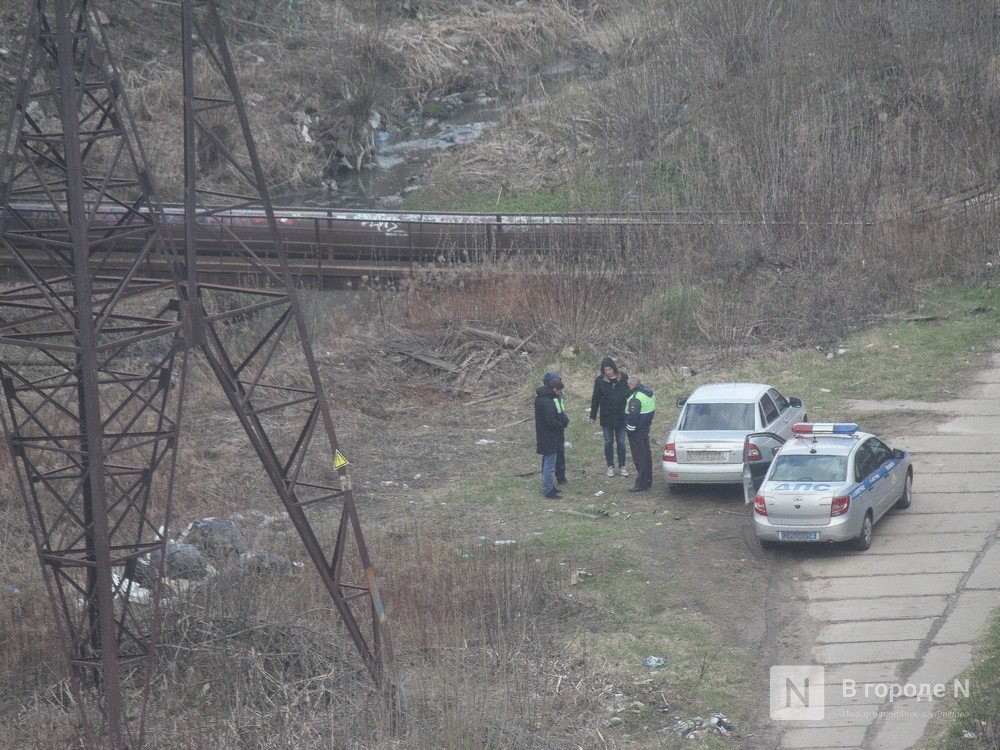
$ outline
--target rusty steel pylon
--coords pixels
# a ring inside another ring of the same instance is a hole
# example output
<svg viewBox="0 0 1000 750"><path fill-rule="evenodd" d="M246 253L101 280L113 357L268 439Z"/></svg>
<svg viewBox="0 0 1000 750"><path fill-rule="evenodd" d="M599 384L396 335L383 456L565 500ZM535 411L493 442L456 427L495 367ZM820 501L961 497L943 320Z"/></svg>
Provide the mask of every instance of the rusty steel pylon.
<svg viewBox="0 0 1000 750"><path fill-rule="evenodd" d="M87 0L31 0L26 41L12 115L0 158L0 186L5 214L0 218L0 251L11 254L26 281L0 291L0 379L4 393L3 425L57 623L66 646L72 689L87 744L119 750L142 747L160 605L159 583L149 602L134 602L131 576L138 561L157 551L162 573L189 352L200 349L249 437L373 680L381 686L393 661L385 617L328 406L266 187L215 2L186 0L180 6L184 87L184 234L181 248L165 240L160 209L110 46ZM229 259L259 284L244 288L207 283L199 277L197 249L226 232L225 215L230 209L250 206L264 208L272 240L264 247L238 242ZM224 167L228 182L223 190L202 190L198 155ZM172 267L172 281L144 280L141 269L154 258ZM127 272L107 273L106 264L130 252ZM58 222L30 211L30 203L57 210ZM315 529L328 525L336 530L326 541Z"/></svg>

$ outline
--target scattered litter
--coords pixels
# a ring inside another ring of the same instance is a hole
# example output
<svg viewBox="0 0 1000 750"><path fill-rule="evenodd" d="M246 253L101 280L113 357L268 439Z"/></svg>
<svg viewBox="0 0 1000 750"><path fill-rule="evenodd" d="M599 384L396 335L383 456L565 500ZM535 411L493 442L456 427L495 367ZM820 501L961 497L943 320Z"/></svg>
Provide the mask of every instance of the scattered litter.
<svg viewBox="0 0 1000 750"><path fill-rule="evenodd" d="M898 344L894 344L891 348L895 350L901 349L900 348L900 346Z"/></svg>
<svg viewBox="0 0 1000 750"><path fill-rule="evenodd" d="M962 735L962 739L976 739L977 735L969 730L963 730Z"/></svg>
<svg viewBox="0 0 1000 750"><path fill-rule="evenodd" d="M831 391L830 389L826 388L819 388L819 391L822 393L830 393Z"/></svg>
<svg viewBox="0 0 1000 750"><path fill-rule="evenodd" d="M832 352L828 352L826 355L826 359L828 360L832 360L834 358L834 354Z"/></svg>
<svg viewBox="0 0 1000 750"><path fill-rule="evenodd" d="M595 438L601 438L603 437L603 433L601 432L595 432L594 435Z"/></svg>
<svg viewBox="0 0 1000 750"><path fill-rule="evenodd" d="M667 659L663 657L650 655L644 658L642 662L645 667L652 668L661 668L667 664Z"/></svg>
<svg viewBox="0 0 1000 750"><path fill-rule="evenodd" d="M719 712L713 712L708 719L697 716L687 719L681 719L675 716L675 723L660 731L669 731L680 735L686 739L698 739L712 733L728 737L732 736L734 728L725 715Z"/></svg>
<svg viewBox="0 0 1000 750"><path fill-rule="evenodd" d="M608 728L616 726L622 724L624 720L618 716L614 716L601 722L604 727Z"/></svg>
<svg viewBox="0 0 1000 750"><path fill-rule="evenodd" d="M384 487L394 487L399 486L398 482L390 480L386 481L380 481L380 485Z"/></svg>
<svg viewBox="0 0 1000 750"><path fill-rule="evenodd" d="M482 438L476 441L476 445L483 445L492 444L496 442L496 441L488 439Z"/></svg>
<svg viewBox="0 0 1000 750"><path fill-rule="evenodd" d="M512 545L516 544L516 540L508 539L510 540L496 540L492 543L496 546L503 546Z"/></svg>
<svg viewBox="0 0 1000 750"><path fill-rule="evenodd" d="M413 479L416 480L417 480L421 479L422 475L421 473L418 473L414 475Z"/></svg>
<svg viewBox="0 0 1000 750"><path fill-rule="evenodd" d="M603 490L599 490L593 494L598 497L603 495L604 493L604 491Z"/></svg>
<svg viewBox="0 0 1000 750"><path fill-rule="evenodd" d="M572 443L569 441L565 441L564 445L565 445L566 448L570 448L572 447Z"/></svg>
<svg viewBox="0 0 1000 750"><path fill-rule="evenodd" d="M843 348L838 348L836 353L838 354L836 355L843 355L847 353L847 349Z"/></svg>
<svg viewBox="0 0 1000 750"><path fill-rule="evenodd" d="M582 579L592 577L593 574L584 569L572 569L570 575L570 585L577 585Z"/></svg>

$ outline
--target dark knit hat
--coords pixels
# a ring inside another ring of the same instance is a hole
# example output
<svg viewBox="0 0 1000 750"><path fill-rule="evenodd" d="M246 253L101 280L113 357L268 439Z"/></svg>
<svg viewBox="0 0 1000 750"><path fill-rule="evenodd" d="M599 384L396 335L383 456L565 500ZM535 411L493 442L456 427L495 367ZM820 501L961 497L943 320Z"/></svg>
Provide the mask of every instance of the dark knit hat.
<svg viewBox="0 0 1000 750"><path fill-rule="evenodd" d="M560 379L560 376L554 372L550 371L545 373L542 380L543 386L550 387L552 381Z"/></svg>
<svg viewBox="0 0 1000 750"><path fill-rule="evenodd" d="M612 357L609 356L602 359L600 371L603 373L604 367L611 367L616 374L620 371L615 361Z"/></svg>

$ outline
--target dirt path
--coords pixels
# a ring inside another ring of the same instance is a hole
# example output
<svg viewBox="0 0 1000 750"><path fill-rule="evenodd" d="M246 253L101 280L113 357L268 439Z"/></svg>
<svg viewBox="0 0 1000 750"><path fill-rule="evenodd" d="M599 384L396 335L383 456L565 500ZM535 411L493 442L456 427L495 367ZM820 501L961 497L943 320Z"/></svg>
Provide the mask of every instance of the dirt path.
<svg viewBox="0 0 1000 750"><path fill-rule="evenodd" d="M1000 605L1000 430L1000 354L994 354L991 368L981 373L965 398L938 404L910 402L856 403L858 410L919 409L947 414L946 421L924 431L898 436L890 442L912 452L915 470L913 505L907 511L894 510L876 526L872 548L863 554L842 549L778 551L772 555L777 575L769 603L768 661L775 665L822 665L825 670L825 715L822 720L778 722L773 726L782 748L862 748L874 750L904 750L918 747L930 720L953 706L953 681L971 664L973 644L986 631L992 611ZM908 696L889 701L886 692L894 686L909 691L941 684L946 696L930 701ZM843 686L846 679L857 683L853 694Z"/></svg>

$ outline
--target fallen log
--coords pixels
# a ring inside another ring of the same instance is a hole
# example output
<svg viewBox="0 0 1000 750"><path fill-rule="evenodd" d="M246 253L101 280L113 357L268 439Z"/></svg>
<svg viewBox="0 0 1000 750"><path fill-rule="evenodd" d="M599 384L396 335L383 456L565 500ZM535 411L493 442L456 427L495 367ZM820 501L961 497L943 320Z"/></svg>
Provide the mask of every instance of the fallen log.
<svg viewBox="0 0 1000 750"><path fill-rule="evenodd" d="M503 348L512 350L523 349L528 352L532 352L536 350L537 346L531 343L526 339L522 339L494 332L474 328L466 326L463 331L472 335L494 343Z"/></svg>

